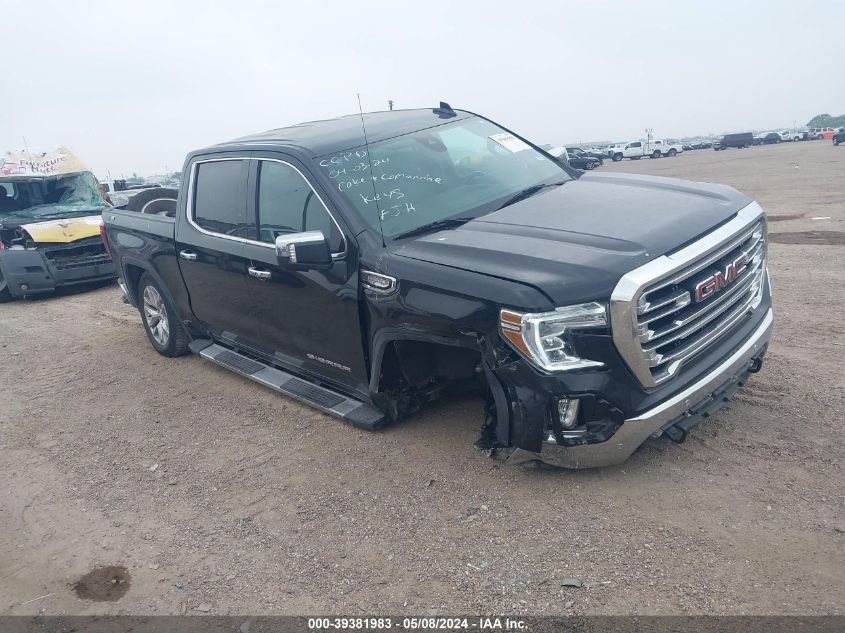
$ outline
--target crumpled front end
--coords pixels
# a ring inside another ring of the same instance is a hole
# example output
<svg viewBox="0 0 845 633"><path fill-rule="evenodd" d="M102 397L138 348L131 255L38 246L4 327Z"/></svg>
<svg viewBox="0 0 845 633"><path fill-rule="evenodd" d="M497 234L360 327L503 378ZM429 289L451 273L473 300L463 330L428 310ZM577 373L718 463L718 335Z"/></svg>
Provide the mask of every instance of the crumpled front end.
<svg viewBox="0 0 845 633"><path fill-rule="evenodd" d="M767 244L765 215L757 203L751 203L725 224L691 244L649 262L623 276L612 293L609 307L611 331L581 332L581 343L573 339L574 348L588 349L595 366L575 371L547 371L525 358L514 360L510 355L492 369L508 401L507 409L497 402L497 412L508 413L510 462L537 460L562 467L584 468L619 464L650 437L664 435L676 441L684 441L688 429L717 410L761 367L772 331L771 293L766 265ZM541 342L555 342L548 329Z"/></svg>
<svg viewBox="0 0 845 633"><path fill-rule="evenodd" d="M558 467L577 469L609 466L624 462L634 451L651 437L658 437L664 433L674 441L682 441L689 429L722 407L744 384L750 375L760 370L771 334L773 321L772 312L769 307L761 321L755 324L750 334L741 345L719 364L698 379L661 402L640 412L618 417L619 411L605 402L606 424L593 426L608 434L605 439L590 442L586 436L578 436L559 429L557 433L553 432L552 414L557 412L547 405L532 412L547 419L539 448L532 450L516 448L509 454L508 463L539 461ZM547 393L548 402L560 397Z"/></svg>
<svg viewBox="0 0 845 633"><path fill-rule="evenodd" d="M12 296L20 297L54 291L58 288L92 282L105 281L116 278L115 267L99 235L100 215L90 217L25 224L14 229L15 239L7 240L0 252L0 273L5 284Z"/></svg>

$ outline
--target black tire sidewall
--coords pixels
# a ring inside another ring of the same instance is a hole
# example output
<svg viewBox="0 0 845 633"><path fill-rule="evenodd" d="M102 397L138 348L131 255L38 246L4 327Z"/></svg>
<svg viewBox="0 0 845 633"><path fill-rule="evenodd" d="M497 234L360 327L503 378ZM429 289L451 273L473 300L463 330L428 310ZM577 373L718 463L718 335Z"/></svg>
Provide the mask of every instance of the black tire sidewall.
<svg viewBox="0 0 845 633"><path fill-rule="evenodd" d="M13 301L16 297L12 293L8 285L8 282L3 269L2 263L0 263L0 303L4 303Z"/></svg>
<svg viewBox="0 0 845 633"><path fill-rule="evenodd" d="M0 272L0 291L0 303L11 302L14 298L5 280Z"/></svg>
<svg viewBox="0 0 845 633"><path fill-rule="evenodd" d="M174 189L161 187L157 187L142 191L132 196L129 200L126 205L127 210L132 211L140 212L144 206L156 200L177 200L178 195L178 191Z"/></svg>

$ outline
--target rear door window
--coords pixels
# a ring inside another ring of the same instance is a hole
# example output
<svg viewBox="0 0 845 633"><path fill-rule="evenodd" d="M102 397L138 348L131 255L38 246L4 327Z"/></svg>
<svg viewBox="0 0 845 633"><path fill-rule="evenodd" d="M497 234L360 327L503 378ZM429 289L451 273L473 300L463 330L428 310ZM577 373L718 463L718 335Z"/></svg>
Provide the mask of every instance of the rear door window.
<svg viewBox="0 0 845 633"><path fill-rule="evenodd" d="M204 162L196 165L195 187L193 217L196 224L204 230L223 235L248 239L255 239L255 226L247 221L245 188L248 171L248 161L239 159Z"/></svg>

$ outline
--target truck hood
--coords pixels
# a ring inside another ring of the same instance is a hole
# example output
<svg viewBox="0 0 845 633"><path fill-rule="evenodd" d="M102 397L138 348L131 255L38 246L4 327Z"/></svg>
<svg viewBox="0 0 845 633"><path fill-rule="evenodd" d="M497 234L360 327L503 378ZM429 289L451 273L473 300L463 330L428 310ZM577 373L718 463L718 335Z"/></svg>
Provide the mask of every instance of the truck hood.
<svg viewBox="0 0 845 633"><path fill-rule="evenodd" d="M91 216L62 219L55 219L46 221L21 224L20 228L28 233L32 240L37 243L67 243L99 235L99 227L102 221L100 214Z"/></svg>
<svg viewBox="0 0 845 633"><path fill-rule="evenodd" d="M530 285L546 295L552 304L559 305L594 300L607 300L622 275L649 261L685 245L727 221L752 200L727 186L629 174L591 174L475 219L455 229L440 231L405 242L397 242L393 254L488 275Z"/></svg>

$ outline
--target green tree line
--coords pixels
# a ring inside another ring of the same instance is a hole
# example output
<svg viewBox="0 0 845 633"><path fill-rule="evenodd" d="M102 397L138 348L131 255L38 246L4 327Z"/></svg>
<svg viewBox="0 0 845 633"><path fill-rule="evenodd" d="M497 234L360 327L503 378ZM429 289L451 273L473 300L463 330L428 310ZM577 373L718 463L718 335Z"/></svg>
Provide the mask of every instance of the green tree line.
<svg viewBox="0 0 845 633"><path fill-rule="evenodd" d="M845 114L837 116L832 116L826 113L817 115L810 120L807 124L807 127L813 128L814 127L833 127L833 128L845 126Z"/></svg>

